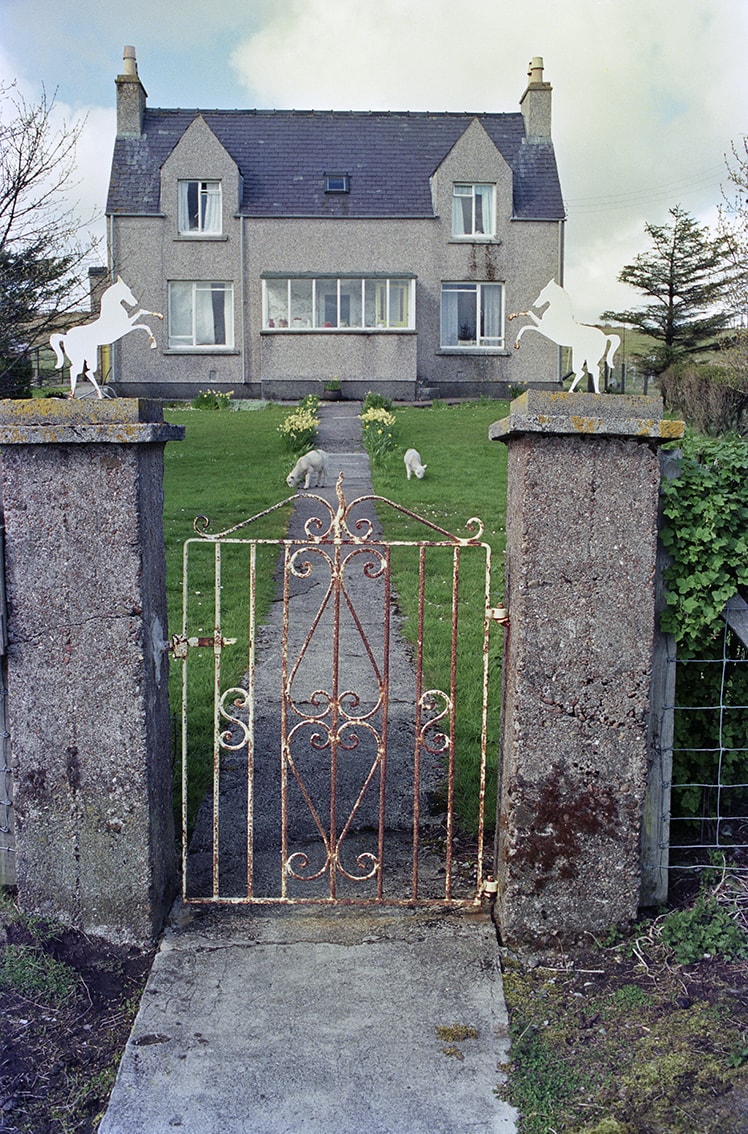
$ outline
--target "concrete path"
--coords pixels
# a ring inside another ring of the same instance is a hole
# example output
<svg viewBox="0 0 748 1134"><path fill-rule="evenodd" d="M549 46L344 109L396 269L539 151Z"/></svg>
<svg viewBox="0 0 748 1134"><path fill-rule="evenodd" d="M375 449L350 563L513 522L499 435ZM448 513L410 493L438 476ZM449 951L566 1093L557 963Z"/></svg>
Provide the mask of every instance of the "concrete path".
<svg viewBox="0 0 748 1134"><path fill-rule="evenodd" d="M514 1134L516 1114L493 1094L509 1056L508 1033L495 932L486 910L455 912L379 907L185 907L177 902L154 964L100 1132L109 1134L343 1134ZM319 444L331 455L330 500L339 465L348 501L371 491L368 461L359 441L358 403L321 405ZM274 611L264 643L272 651L277 640ZM193 846L196 863L205 851L198 829ZM398 655L396 666L408 687L407 661ZM301 523L305 505L301 500L293 524ZM267 672L276 667L271 652L265 657ZM260 857L261 873L270 869Z"/></svg>

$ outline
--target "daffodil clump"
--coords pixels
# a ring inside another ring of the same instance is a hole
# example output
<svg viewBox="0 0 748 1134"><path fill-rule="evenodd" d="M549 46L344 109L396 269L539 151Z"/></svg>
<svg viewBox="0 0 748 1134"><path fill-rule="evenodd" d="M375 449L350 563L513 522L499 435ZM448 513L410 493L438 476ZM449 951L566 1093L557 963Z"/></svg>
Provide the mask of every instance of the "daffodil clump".
<svg viewBox="0 0 748 1134"><path fill-rule="evenodd" d="M282 421L278 428L282 436L285 447L293 453L304 453L313 447L319 425L319 419L316 415L315 409L305 404L301 404Z"/></svg>
<svg viewBox="0 0 748 1134"><path fill-rule="evenodd" d="M375 461L381 459L395 448L394 429L396 422L396 418L394 414L384 407L372 407L365 410L360 416L362 424L362 442L370 458Z"/></svg>
<svg viewBox="0 0 748 1134"><path fill-rule="evenodd" d="M234 392L233 390L225 392L215 390L207 389L201 391L192 399L191 404L192 408L199 409L207 409L222 410L231 408L231 400Z"/></svg>

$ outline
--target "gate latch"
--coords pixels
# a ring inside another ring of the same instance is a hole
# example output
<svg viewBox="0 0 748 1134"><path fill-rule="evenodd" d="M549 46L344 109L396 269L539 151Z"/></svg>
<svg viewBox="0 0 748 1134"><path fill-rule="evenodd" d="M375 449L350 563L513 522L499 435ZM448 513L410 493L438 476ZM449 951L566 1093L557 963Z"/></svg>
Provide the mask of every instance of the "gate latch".
<svg viewBox="0 0 748 1134"><path fill-rule="evenodd" d="M180 660L186 659L190 648L222 648L236 643L237 638L224 638L218 635L210 636L194 636L188 637L176 634L170 638L169 649L174 658Z"/></svg>
<svg viewBox="0 0 748 1134"><path fill-rule="evenodd" d="M504 605L500 603L498 606L490 608L488 612L490 618L503 625L509 625L509 616L508 611Z"/></svg>

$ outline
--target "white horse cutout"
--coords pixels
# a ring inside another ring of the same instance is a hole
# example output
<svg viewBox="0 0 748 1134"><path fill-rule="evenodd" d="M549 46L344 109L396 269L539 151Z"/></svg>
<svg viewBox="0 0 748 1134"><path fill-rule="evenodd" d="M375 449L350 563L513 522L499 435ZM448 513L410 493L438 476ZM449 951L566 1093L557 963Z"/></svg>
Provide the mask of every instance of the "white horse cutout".
<svg viewBox="0 0 748 1134"><path fill-rule="evenodd" d="M522 336L526 331L536 331L558 345L571 348L571 367L575 377L568 392L574 391L585 371L592 377L595 393L600 393L599 382L600 365L604 362L612 369L614 356L621 340L617 334L607 335L595 326L577 323L573 317L571 299L561 286L551 279L531 306L538 307L549 304L540 318L531 311L519 312L507 316L509 320L526 315L534 322L521 328L514 344L515 349L519 349Z"/></svg>
<svg viewBox="0 0 748 1134"><path fill-rule="evenodd" d="M130 316L121 305L136 306L138 302L119 275L117 281L105 290L101 299L101 313L96 320L88 324L73 327L64 334L54 333L49 340L56 357L56 369L63 368L66 355L70 363L70 398L74 397L78 378L82 375L91 382L99 398L103 397L102 391L94 376L97 365L97 347L115 342L134 329L143 329L149 337L151 350L158 346L150 327L136 321L139 317L149 315L163 320L163 315L156 312L139 309Z"/></svg>

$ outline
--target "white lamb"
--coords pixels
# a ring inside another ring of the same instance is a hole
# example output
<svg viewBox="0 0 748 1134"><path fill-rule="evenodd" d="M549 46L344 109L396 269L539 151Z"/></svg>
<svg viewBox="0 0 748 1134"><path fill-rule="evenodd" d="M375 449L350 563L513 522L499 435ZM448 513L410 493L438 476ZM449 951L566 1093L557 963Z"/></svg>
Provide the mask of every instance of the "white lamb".
<svg viewBox="0 0 748 1134"><path fill-rule="evenodd" d="M413 448L409 448L404 455L404 460L408 481L414 472L417 479L423 479L427 466L421 462L421 458L419 452Z"/></svg>
<svg viewBox="0 0 748 1134"><path fill-rule="evenodd" d="M326 482L327 466L327 454L321 450L312 450L299 458L287 478L288 486L294 488L304 479L304 488L309 489L313 482L316 478L316 487L324 487Z"/></svg>

